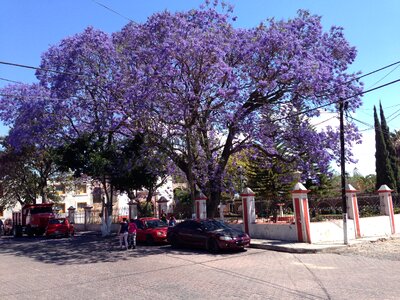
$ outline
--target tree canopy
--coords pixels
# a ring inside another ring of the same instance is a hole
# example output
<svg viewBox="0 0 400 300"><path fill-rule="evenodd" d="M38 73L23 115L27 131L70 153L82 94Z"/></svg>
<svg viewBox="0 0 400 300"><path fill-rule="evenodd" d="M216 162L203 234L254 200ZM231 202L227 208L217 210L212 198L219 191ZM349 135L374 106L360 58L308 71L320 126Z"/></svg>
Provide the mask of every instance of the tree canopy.
<svg viewBox="0 0 400 300"><path fill-rule="evenodd" d="M224 182L225 170L230 157L246 148L255 147L269 156L285 161L291 161L302 170L305 177L311 177L314 171L326 172L330 161L339 159L338 129L330 127L319 131L310 125L310 118L320 115L318 107L336 111L336 103L341 99L351 102L350 109L355 110L360 104L360 98L351 96L359 93L362 88L355 75L346 71L356 56L356 51L345 39L342 28L336 26L324 32L319 17L301 10L295 18L287 20L269 20L251 29L234 28L230 12L218 12L216 8L206 8L174 13L166 11L152 15L144 24L129 23L120 31L110 35L92 28L63 40L43 54L41 68L37 73L39 84L28 96L32 105L45 99L45 109L51 123L41 128L25 128L23 132L47 130L53 131L52 142L61 144L88 132L116 140L135 137L138 133L144 133L151 146L168 156L173 163L185 173L192 187L200 190L209 198L208 210L211 217L216 212ZM14 110L1 105L1 117L16 126ZM346 131L348 145L360 138L354 125L348 124ZM10 85L1 101L10 103L19 87ZM39 94L43 89L47 95Z"/></svg>

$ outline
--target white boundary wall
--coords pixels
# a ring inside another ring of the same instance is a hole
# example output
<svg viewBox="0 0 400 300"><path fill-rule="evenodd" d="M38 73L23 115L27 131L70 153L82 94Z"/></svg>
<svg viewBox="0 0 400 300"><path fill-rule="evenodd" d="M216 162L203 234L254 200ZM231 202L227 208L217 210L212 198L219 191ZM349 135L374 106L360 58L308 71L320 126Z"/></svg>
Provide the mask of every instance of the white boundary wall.
<svg viewBox="0 0 400 300"><path fill-rule="evenodd" d="M295 224L249 224L250 236L251 238L260 239L270 239L290 241L297 241L297 232ZM244 231L244 227L243 224L229 224L230 227L238 229Z"/></svg>
<svg viewBox="0 0 400 300"><path fill-rule="evenodd" d="M339 241L344 241L343 220L329 220L331 221L313 222L310 223L311 239L311 243L321 243L330 241L334 242ZM347 224L348 234L348 239L354 239L355 237L354 224L353 220L348 220Z"/></svg>
<svg viewBox="0 0 400 300"><path fill-rule="evenodd" d="M295 224L256 224L249 224L250 237L256 239L265 239L291 241L297 241L297 230ZM330 220L332 221L314 222L310 223L311 243L338 242L343 242L343 220ZM391 236L391 229L389 216L377 216L375 217L370 217L360 218L361 237ZM348 236L349 240L355 240L355 228L353 220L349 219L347 224L348 230ZM400 213L394 216L396 228L400 228ZM242 230L244 230L243 224L229 224L230 227Z"/></svg>
<svg viewBox="0 0 400 300"><path fill-rule="evenodd" d="M383 236L390 236L391 234L390 216L378 216L376 217L372 217L360 218L361 237Z"/></svg>

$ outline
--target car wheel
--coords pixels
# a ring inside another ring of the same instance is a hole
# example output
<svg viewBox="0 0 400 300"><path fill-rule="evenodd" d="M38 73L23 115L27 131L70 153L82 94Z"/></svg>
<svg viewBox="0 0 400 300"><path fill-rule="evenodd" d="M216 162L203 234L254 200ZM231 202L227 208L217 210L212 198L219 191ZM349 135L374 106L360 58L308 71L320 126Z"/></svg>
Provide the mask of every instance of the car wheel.
<svg viewBox="0 0 400 300"><path fill-rule="evenodd" d="M220 249L219 248L217 241L214 239L209 239L207 245L207 250L212 253L218 253Z"/></svg>
<svg viewBox="0 0 400 300"><path fill-rule="evenodd" d="M72 238L75 234L75 232L73 230L71 233Z"/></svg>
<svg viewBox="0 0 400 300"><path fill-rule="evenodd" d="M65 234L65 236L67 239L70 235L69 231L67 230Z"/></svg>
<svg viewBox="0 0 400 300"><path fill-rule="evenodd" d="M151 235L147 235L146 237L146 241L147 245L153 245L154 243L154 239Z"/></svg>

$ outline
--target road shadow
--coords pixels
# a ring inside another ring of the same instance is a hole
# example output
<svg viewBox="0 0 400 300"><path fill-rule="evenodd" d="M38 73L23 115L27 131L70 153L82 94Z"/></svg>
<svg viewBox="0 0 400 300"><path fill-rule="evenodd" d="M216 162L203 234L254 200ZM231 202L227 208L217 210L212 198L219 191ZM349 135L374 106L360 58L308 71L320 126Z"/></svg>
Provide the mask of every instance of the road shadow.
<svg viewBox="0 0 400 300"><path fill-rule="evenodd" d="M130 259L136 257L143 257L165 253L184 255L211 255L207 251L199 249L175 249L168 245L159 245L149 246L138 242L137 249L119 250L119 238L115 235L107 237L103 237L99 234L91 233L81 233L72 238L49 239L42 237L36 237L32 238L26 237L17 238L9 237L4 237L0 238L0 254L28 257L40 262L60 265L83 264L89 264L105 262L113 262ZM229 255L232 253L220 253L223 255Z"/></svg>
<svg viewBox="0 0 400 300"><path fill-rule="evenodd" d="M88 234L77 234L75 237L58 239L49 239L42 237L29 238L27 237L16 238L10 237L2 237L0 240L0 255L4 254L29 257L37 261L62 265L75 264L89 264L103 262L112 262L129 259L130 253L136 250L121 251L119 248L119 241L117 236L103 237L97 234L90 233ZM142 255L153 255L162 252L158 247L153 247L142 253Z"/></svg>

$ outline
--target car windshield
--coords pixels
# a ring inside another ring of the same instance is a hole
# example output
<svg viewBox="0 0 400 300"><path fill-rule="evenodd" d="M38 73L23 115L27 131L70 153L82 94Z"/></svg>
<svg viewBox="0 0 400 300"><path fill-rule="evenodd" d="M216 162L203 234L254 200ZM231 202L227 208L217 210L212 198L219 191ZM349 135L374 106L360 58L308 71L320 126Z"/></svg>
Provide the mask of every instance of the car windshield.
<svg viewBox="0 0 400 300"><path fill-rule="evenodd" d="M231 228L221 222L214 220L205 220L207 221L202 221L202 225L201 223L202 228L206 231L213 231L218 230L229 229Z"/></svg>
<svg viewBox="0 0 400 300"><path fill-rule="evenodd" d="M147 227L152 228L162 227L166 227L167 225L166 223L161 221L162 220L148 220L146 221Z"/></svg>
<svg viewBox="0 0 400 300"><path fill-rule="evenodd" d="M48 213L52 213L52 208L51 206L48 206L44 207L36 207L31 209L31 214Z"/></svg>

